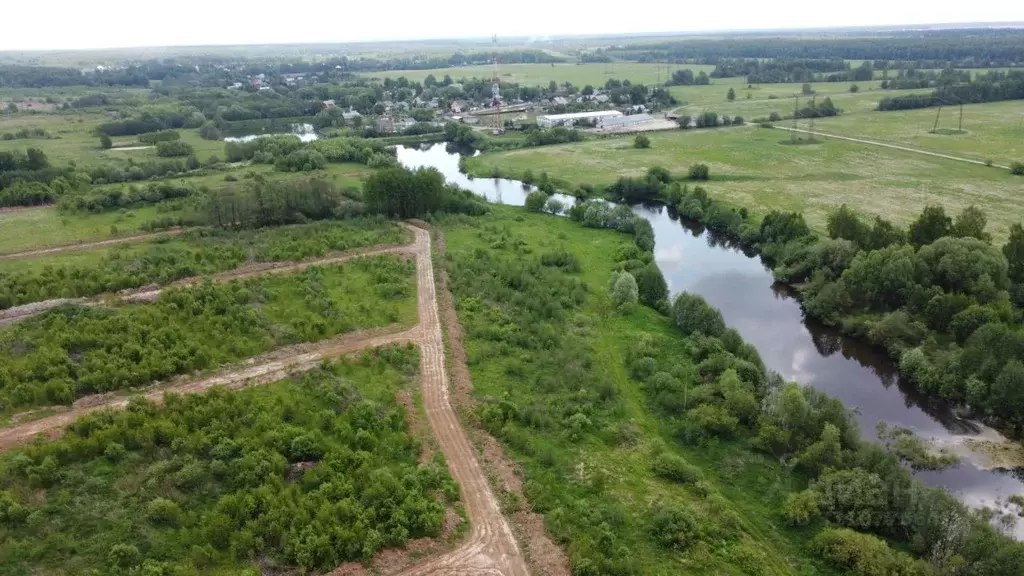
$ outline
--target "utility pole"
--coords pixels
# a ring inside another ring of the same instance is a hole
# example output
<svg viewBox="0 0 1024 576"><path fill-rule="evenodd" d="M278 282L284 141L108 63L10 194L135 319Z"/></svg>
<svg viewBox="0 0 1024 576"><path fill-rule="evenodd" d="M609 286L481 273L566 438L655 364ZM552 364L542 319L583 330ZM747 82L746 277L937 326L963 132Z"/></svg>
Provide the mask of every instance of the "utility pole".
<svg viewBox="0 0 1024 576"><path fill-rule="evenodd" d="M815 125L816 107L816 96L812 96L811 110L810 123L810 130L811 134L809 139L813 141L815 138L814 129Z"/></svg>
<svg viewBox="0 0 1024 576"><path fill-rule="evenodd" d="M963 103L961 102L959 106L959 117L958 132L962 133L963 107Z"/></svg>
<svg viewBox="0 0 1024 576"><path fill-rule="evenodd" d="M793 122L793 129L791 132L791 143L796 143L797 135L798 123L799 101L799 95L794 94L795 104L794 103Z"/></svg>
<svg viewBox="0 0 1024 576"><path fill-rule="evenodd" d="M933 127L932 133L936 133L938 124L940 119L940 115L942 110L942 103L940 102Z"/></svg>

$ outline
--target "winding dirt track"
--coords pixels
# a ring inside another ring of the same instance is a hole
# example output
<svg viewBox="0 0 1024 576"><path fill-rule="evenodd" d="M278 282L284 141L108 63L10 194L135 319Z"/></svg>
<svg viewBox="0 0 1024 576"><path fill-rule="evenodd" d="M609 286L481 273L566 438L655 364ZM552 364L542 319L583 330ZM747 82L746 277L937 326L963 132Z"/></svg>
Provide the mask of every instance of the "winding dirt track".
<svg viewBox="0 0 1024 576"><path fill-rule="evenodd" d="M321 343L303 352L280 350L247 362L245 368L232 370L216 376L173 384L149 392L145 397L159 403L165 393L196 393L217 385L235 389L275 381L295 372L313 369L323 360L367 348L410 342L421 346L421 383L424 403L429 423L461 491L461 495L471 526L469 537L456 549L421 561L399 572L403 576L451 575L456 576L525 576L529 574L524 558L490 488L487 478L476 457L475 451L459 422L449 400L449 379L446 371L444 346L439 318L430 246L430 234L424 229L406 225L416 236L412 245L367 251L362 254L391 253L414 254L416 258L419 325L406 331L387 334L368 332L354 333ZM71 410L0 431L0 452L27 442L38 434L57 435L76 418L96 410L125 407L127 398L96 397L79 401ZM273 268L274 272L294 271L323 261ZM357 254L334 257L349 259Z"/></svg>

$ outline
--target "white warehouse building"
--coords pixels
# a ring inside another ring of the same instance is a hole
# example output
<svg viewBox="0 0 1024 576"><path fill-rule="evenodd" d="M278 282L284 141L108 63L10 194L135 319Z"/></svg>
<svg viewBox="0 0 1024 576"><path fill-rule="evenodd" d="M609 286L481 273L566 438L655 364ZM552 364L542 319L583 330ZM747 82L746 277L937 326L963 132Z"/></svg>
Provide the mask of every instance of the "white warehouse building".
<svg viewBox="0 0 1024 576"><path fill-rule="evenodd" d="M577 122L583 120L589 121L593 120L600 124L604 119L620 117L624 115L616 110L605 110L603 111L584 112L550 115L537 116L536 121L538 126L548 128L556 126L573 126Z"/></svg>

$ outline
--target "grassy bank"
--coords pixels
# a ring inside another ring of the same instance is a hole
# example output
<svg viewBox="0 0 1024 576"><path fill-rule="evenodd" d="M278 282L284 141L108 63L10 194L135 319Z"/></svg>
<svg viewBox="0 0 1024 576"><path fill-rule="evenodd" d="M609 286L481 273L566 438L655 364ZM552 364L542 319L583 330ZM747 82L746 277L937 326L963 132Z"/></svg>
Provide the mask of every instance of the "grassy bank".
<svg viewBox="0 0 1024 576"><path fill-rule="evenodd" d="M757 354L697 300L676 301L671 318L641 305L616 306L608 294L610 273L623 267L638 273L651 256L622 234L585 228L569 219L526 213L521 209L496 207L488 217L443 219L448 249L445 259L465 337L474 393L481 405L474 416L522 466L525 492L533 509L544 515L547 528L567 551L575 574L874 574L858 558L888 567L884 573L931 575L934 569L868 535L825 527L825 521L882 536L923 556L961 554L963 574L1016 574L1023 554L1019 546L999 536L949 496L914 483L894 458L876 445L861 443L853 421L840 403L766 375ZM919 541L912 535L935 529L914 514L915 506L962 519L973 541L987 540L988 552L937 550L932 544L944 528ZM506 510L524 505L509 494L503 494ZM838 542L847 542L847 556L831 547ZM872 496L859 492L871 484Z"/></svg>
<svg viewBox="0 0 1024 576"><path fill-rule="evenodd" d="M852 142L828 140L815 144L790 146L788 133L752 127L727 128L650 133L651 148L636 149L630 136L480 155L466 160L466 167L473 176L491 177L495 170L510 177L519 177L528 169L536 176L545 171L557 183L570 190L579 184L607 185L624 176L643 176L651 166L661 166L680 176L693 164L706 163L711 169L711 193L736 205L765 213L773 209L802 212L812 227L822 232L828 214L844 202L861 210L905 224L918 215L924 204L940 204L953 214L974 203L988 214L990 229L997 240L1005 239L1009 227L1024 217L1024 205L1018 201L1021 179L1001 170Z"/></svg>

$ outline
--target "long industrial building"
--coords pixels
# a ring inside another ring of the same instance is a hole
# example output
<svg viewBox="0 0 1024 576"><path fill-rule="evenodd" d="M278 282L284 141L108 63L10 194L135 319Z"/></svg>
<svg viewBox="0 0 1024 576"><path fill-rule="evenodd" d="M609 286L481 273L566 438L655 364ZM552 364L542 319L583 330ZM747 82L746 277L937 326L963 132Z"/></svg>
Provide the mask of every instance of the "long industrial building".
<svg viewBox="0 0 1024 576"><path fill-rule="evenodd" d="M582 120L588 121L593 120L599 123L604 119L609 118L621 117L623 114L616 110L571 113L552 115L537 116L536 121L538 126L548 128L556 126L564 126L569 127Z"/></svg>

